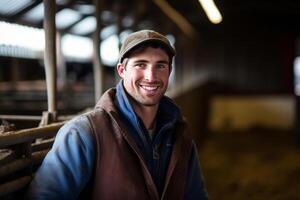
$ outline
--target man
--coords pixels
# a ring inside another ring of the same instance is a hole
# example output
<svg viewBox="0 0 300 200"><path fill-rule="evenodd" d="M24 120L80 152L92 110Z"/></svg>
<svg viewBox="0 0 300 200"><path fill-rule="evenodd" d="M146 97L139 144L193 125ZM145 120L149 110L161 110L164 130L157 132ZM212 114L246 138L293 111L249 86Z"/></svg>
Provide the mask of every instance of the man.
<svg viewBox="0 0 300 200"><path fill-rule="evenodd" d="M187 199L196 199L200 200L207 199L207 195L204 185L199 165L196 146L187 135L186 125L182 118L179 108L164 94L168 86L168 81L171 71L172 59L176 52L165 36L150 30L142 30L129 35L122 45L117 70L121 80L115 88L109 90L101 97L94 110L72 120L62 127L58 133L53 146L37 172L28 192L30 199L126 199L130 200Z"/></svg>

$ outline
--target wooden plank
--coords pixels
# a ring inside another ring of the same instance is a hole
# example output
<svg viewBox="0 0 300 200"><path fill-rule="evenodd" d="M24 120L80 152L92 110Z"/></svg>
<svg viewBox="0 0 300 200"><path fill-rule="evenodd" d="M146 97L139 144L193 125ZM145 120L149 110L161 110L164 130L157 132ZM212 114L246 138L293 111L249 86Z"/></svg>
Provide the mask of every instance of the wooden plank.
<svg viewBox="0 0 300 200"><path fill-rule="evenodd" d="M25 168L29 166L30 166L31 162L31 159L27 158L23 158L25 159L18 159L10 163L2 165L0 168L0 177L6 176L12 173L16 172Z"/></svg>
<svg viewBox="0 0 300 200"><path fill-rule="evenodd" d="M49 149L45 149L45 150L32 153L32 154L31 158L26 158L16 159L7 163L2 163L1 167L0 168L0 177L2 177L7 176L11 174L19 171L26 168L27 167L29 167L33 165L40 165L49 151L51 150Z"/></svg>
<svg viewBox="0 0 300 200"><path fill-rule="evenodd" d="M31 176L26 176L22 177L13 181L7 182L5 183L0 185L0 197L4 196L17 191L24 188L25 187L29 184L32 178Z"/></svg>
<svg viewBox="0 0 300 200"><path fill-rule="evenodd" d="M38 138L51 137L55 136L59 128L65 124L65 122L59 122L61 123L57 123L42 127L33 128L20 130L18 131L13 131L1 134L0 137L0 148L5 148L5 147L17 144L33 141Z"/></svg>
<svg viewBox="0 0 300 200"><path fill-rule="evenodd" d="M32 152L43 151L41 150L50 149L52 146L55 138L52 138L48 139L42 140L32 144Z"/></svg>
<svg viewBox="0 0 300 200"><path fill-rule="evenodd" d="M40 121L42 117L40 116L24 115L0 115L0 119L9 120L24 121Z"/></svg>

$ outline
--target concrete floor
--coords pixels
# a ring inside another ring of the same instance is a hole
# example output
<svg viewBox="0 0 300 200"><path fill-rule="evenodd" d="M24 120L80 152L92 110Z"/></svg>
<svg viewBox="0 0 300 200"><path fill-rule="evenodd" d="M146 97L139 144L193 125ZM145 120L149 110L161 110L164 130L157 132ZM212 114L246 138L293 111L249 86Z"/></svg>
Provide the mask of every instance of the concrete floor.
<svg viewBox="0 0 300 200"><path fill-rule="evenodd" d="M204 176L206 180L207 189L211 200L300 200L300 146L297 147L293 142L292 132L276 131L270 131L254 130L245 132L211 133L200 150L200 159Z"/></svg>

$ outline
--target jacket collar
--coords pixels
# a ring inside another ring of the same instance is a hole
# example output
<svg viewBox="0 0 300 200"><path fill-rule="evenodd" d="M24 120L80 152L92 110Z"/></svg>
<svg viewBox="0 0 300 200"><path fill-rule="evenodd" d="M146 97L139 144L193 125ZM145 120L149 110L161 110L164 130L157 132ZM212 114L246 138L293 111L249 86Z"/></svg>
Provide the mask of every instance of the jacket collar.
<svg viewBox="0 0 300 200"><path fill-rule="evenodd" d="M161 130L162 128L169 127L173 127L177 121L181 119L181 114L179 108L175 105L171 99L165 96L163 96L160 101L157 116L157 130ZM116 90L117 91L116 95L117 105L119 109L122 113L130 122L135 128L136 129L143 129L139 131L145 132L144 131L146 130L144 125L142 121L137 115L134 111L132 106L131 105L127 96L128 95L123 86L123 81L121 80L118 84Z"/></svg>
<svg viewBox="0 0 300 200"><path fill-rule="evenodd" d="M137 116L132 107L128 99L127 94L123 86L122 79L117 85L117 87L110 89L104 93L94 108L103 108L106 112L111 113L109 112L120 113L124 117L137 132L141 132L140 134L144 133L146 130L144 125L141 119ZM163 96L160 101L158 110L157 119L157 129L159 133L163 130L174 127L175 123L178 121L182 121L181 114L179 109L173 102L169 97ZM159 138L156 139L159 140Z"/></svg>
<svg viewBox="0 0 300 200"><path fill-rule="evenodd" d="M114 88L110 88L112 89L107 90L101 97L99 101L97 103L95 107L96 109L99 108L103 109L104 110L108 113L115 112L117 112L117 110L116 106L114 102L116 91L116 89Z"/></svg>

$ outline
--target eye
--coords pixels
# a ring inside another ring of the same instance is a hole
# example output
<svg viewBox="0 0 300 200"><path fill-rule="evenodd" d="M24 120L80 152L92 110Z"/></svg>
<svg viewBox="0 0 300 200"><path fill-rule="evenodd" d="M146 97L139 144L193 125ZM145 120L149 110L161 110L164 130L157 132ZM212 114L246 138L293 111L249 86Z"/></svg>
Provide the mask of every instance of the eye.
<svg viewBox="0 0 300 200"><path fill-rule="evenodd" d="M137 63L135 66L135 67L140 68L145 68L146 66L146 64L144 63Z"/></svg>
<svg viewBox="0 0 300 200"><path fill-rule="evenodd" d="M167 69L168 65L166 64L157 64L156 67L158 69L162 69L160 70Z"/></svg>

